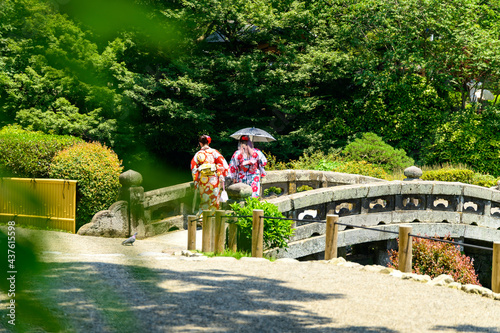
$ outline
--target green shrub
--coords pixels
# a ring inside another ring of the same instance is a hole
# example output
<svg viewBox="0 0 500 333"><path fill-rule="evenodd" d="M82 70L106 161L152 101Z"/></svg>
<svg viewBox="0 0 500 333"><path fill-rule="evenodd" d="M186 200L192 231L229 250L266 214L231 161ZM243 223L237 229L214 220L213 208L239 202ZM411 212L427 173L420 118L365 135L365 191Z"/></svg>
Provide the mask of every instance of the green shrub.
<svg viewBox="0 0 500 333"><path fill-rule="evenodd" d="M288 246L287 240L293 235L293 230L291 226L293 222L291 220L269 219L264 219L264 229L263 240L265 249L277 248L282 249L286 249ZM274 204L264 201L260 201L256 198L247 198L245 203L242 207L239 203L233 203L230 206L233 211L233 216L252 216L254 209L262 209L264 212L264 216L284 218L283 215ZM238 218L236 223L238 227L237 246L239 251L251 251L252 243L252 224L253 222L251 217L243 218Z"/></svg>
<svg viewBox="0 0 500 333"><path fill-rule="evenodd" d="M499 179L487 174L485 174L475 173L472 178L472 184L475 185L486 187L491 187L496 186Z"/></svg>
<svg viewBox="0 0 500 333"><path fill-rule="evenodd" d="M426 171L423 172L421 179L424 180L430 180L452 182L460 182L464 183L471 184L474 175L474 171L466 169L449 169L445 168L445 169Z"/></svg>
<svg viewBox="0 0 500 333"><path fill-rule="evenodd" d="M368 132L363 134L361 138L356 139L345 147L342 151L343 156L349 161L365 161L369 163L378 165L388 172L394 171L400 169L404 169L414 164L414 160L406 155L406 152L401 149L396 149L384 142L380 137L373 133Z"/></svg>
<svg viewBox="0 0 500 333"><path fill-rule="evenodd" d="M279 170L283 170L290 169L290 167L287 163L283 162L277 160L276 156L268 152L262 151L266 157L267 161L268 161L266 167L265 165L265 169L270 171Z"/></svg>
<svg viewBox="0 0 500 333"><path fill-rule="evenodd" d="M378 166L372 164L365 161L351 161L349 162L345 162L340 164L331 171L343 173L355 174L373 177L383 179L387 179L388 176L386 171L382 168Z"/></svg>
<svg viewBox="0 0 500 333"><path fill-rule="evenodd" d="M84 140L70 136L66 136L50 135L39 132L34 132L26 131L16 126L8 126L0 129L0 174L7 176L23 177L28 178L47 178L49 173L50 165L54 156L60 151Z"/></svg>
<svg viewBox="0 0 500 333"><path fill-rule="evenodd" d="M305 153L297 160L293 160L289 162L290 169L303 170L315 170L330 171L331 169L328 164L338 160L339 158L338 154L334 151L327 154L320 151L317 151L311 154Z"/></svg>
<svg viewBox="0 0 500 333"><path fill-rule="evenodd" d="M480 285L477 275L473 266L473 260L469 257L460 253L459 247L453 244L415 237L412 239L412 271L417 274L428 275L433 278L442 274L447 274L452 276L456 282L464 284L471 284ZM390 260L388 266L394 268L398 269L398 252L393 250L389 250ZM451 240L450 236L446 236L443 240Z"/></svg>
<svg viewBox="0 0 500 333"><path fill-rule="evenodd" d="M98 143L80 143L60 152L54 157L49 174L51 178L68 179L77 180L77 229L86 223L90 222L94 214L109 207L117 198L120 187L119 176L122 171L121 163L115 153L110 149Z"/></svg>

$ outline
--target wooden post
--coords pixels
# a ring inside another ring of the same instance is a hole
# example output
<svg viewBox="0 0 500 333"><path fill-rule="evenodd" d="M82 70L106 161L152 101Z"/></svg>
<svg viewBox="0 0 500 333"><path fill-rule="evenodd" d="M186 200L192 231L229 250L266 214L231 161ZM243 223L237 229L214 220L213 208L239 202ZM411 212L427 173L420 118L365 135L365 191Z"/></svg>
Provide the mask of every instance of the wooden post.
<svg viewBox="0 0 500 333"><path fill-rule="evenodd" d="M209 218L210 220L210 227L211 225L210 232L210 248L209 252L214 252L215 246L215 220L214 213L212 210L211 214L213 215Z"/></svg>
<svg viewBox="0 0 500 333"><path fill-rule="evenodd" d="M209 210L204 210L202 214L203 218L202 227L202 252L211 252L211 247L210 249L212 234L211 236L212 226L212 222L211 224L212 219L210 216L213 212Z"/></svg>
<svg viewBox="0 0 500 333"><path fill-rule="evenodd" d="M254 209L253 212L252 236L252 257L256 257L261 258L263 257L263 232L264 220L262 217L264 213L264 210Z"/></svg>
<svg viewBox="0 0 500 333"><path fill-rule="evenodd" d="M214 239L215 237L214 244L215 244L214 251L216 254L225 252L224 251L225 239L225 223L223 217L221 217L225 215L225 211L223 210L217 210L215 213L215 232Z"/></svg>
<svg viewBox="0 0 500 333"><path fill-rule="evenodd" d="M339 215L328 214L326 218L326 225L325 248L325 260L329 260L337 257L337 252L338 230L338 224L336 223L339 219Z"/></svg>
<svg viewBox="0 0 500 333"><path fill-rule="evenodd" d="M196 222L197 217L193 215L188 215L188 233L187 250L196 250L196 230L197 220Z"/></svg>
<svg viewBox="0 0 500 333"><path fill-rule="evenodd" d="M500 242L496 241L498 242L494 242L493 247L493 251L492 270L492 291L495 293L500 293Z"/></svg>
<svg viewBox="0 0 500 333"><path fill-rule="evenodd" d="M228 249L234 252L238 251L237 250L237 232L238 228L236 224L237 223L230 223L228 227Z"/></svg>
<svg viewBox="0 0 500 333"><path fill-rule="evenodd" d="M398 261L399 265L398 269L402 272L411 273L412 271L412 237L408 235L411 233L412 227L408 226L399 226L399 240Z"/></svg>

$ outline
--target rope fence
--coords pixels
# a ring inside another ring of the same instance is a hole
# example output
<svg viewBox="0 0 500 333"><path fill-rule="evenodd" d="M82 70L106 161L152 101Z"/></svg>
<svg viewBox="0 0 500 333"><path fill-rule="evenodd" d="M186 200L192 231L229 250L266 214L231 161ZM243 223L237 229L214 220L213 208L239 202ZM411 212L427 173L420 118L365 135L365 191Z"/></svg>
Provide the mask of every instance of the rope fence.
<svg viewBox="0 0 500 333"><path fill-rule="evenodd" d="M386 233L397 234L399 239L398 260L400 272L412 273L412 238L414 237L452 244L463 247L470 247L493 252L492 291L500 294L500 242L493 242L493 248L463 243L431 237L412 234L412 227L407 225L399 225L399 232L349 224L339 222L339 215L328 214L325 220L304 220L292 218L274 217L264 216L263 210L255 209L252 215L226 215L226 211L218 210L214 213L208 210L203 212L201 218L192 215L188 216L188 250L196 250L196 222L202 220L202 251L220 253L224 252L226 237L226 222L228 225L227 230L228 249L237 252L237 226L235 221L225 222L222 218L252 218L252 257L263 258L263 235L264 219L285 220L307 222L326 223L325 244L325 260L337 259L339 225L353 228L357 228Z"/></svg>

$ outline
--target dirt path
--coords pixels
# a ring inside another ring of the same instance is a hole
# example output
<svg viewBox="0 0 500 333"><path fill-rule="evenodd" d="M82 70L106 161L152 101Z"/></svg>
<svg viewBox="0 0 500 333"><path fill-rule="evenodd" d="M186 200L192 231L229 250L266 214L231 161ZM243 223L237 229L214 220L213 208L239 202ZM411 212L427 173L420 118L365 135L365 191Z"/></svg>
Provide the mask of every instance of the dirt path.
<svg viewBox="0 0 500 333"><path fill-rule="evenodd" d="M186 236L181 233L140 240L132 247L120 246L121 240L82 236L53 232L25 231L43 243L38 252L45 269L40 278L30 283L30 293L43 299L43 303L62 322L64 331L85 332L298 332L500 332L500 302L483 297L444 287L436 287L383 274L367 271L359 267L340 266L322 261L304 262L285 260L270 262L264 259L202 258L174 257L173 252L185 249Z"/></svg>

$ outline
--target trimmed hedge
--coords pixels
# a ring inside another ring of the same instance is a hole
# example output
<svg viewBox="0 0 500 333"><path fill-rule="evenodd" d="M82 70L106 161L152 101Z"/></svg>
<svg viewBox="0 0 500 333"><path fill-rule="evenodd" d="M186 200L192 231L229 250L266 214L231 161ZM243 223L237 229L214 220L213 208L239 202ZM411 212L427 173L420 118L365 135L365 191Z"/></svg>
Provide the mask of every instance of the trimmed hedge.
<svg viewBox="0 0 500 333"><path fill-rule="evenodd" d="M444 169L428 171L424 171L421 179L424 180L447 181L448 182L460 182L480 186L487 187L491 187L496 186L499 179L487 174L475 173L474 171L466 169L444 168Z"/></svg>
<svg viewBox="0 0 500 333"><path fill-rule="evenodd" d="M348 162L344 162L334 167L331 171L343 173L363 175L381 179L387 179L388 176L385 170L381 167L377 165L372 164L365 161L350 161Z"/></svg>
<svg viewBox="0 0 500 333"><path fill-rule="evenodd" d="M32 132L24 130L16 126L8 126L0 129L0 175L7 176L31 178L47 178L49 173L50 166L53 158L58 152L84 140L75 137L69 136L50 135L39 132Z"/></svg>
<svg viewBox="0 0 500 333"><path fill-rule="evenodd" d="M77 180L77 214L76 229L91 221L94 214L102 210L108 209L110 205L116 201L120 188L119 177L123 168L120 161L115 153L109 148L98 143L80 143L73 146L60 152L54 157L49 174L51 178L70 179Z"/></svg>
<svg viewBox="0 0 500 333"><path fill-rule="evenodd" d="M465 169L439 169L441 170L424 171L421 180L430 180L452 182L460 182L470 184L472 184L472 180L474 175L474 171Z"/></svg>

